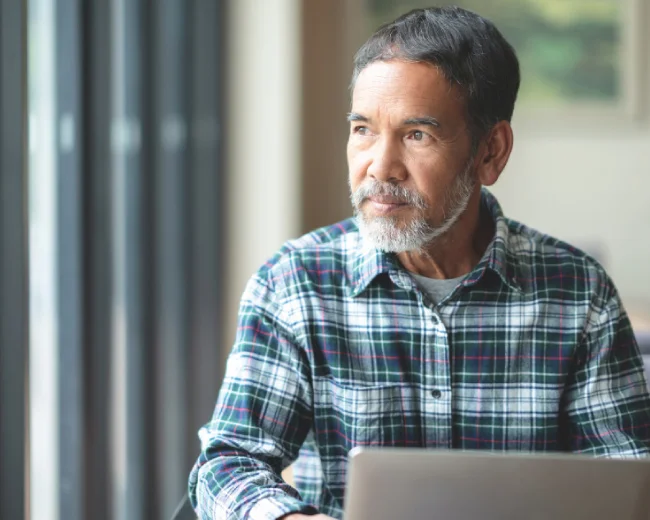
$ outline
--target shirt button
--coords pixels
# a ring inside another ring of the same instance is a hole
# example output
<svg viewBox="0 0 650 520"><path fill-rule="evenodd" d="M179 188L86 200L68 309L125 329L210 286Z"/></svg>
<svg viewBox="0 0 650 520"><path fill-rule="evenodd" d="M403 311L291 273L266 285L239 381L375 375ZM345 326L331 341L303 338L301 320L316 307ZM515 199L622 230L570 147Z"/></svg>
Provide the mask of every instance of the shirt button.
<svg viewBox="0 0 650 520"><path fill-rule="evenodd" d="M431 391L432 398L439 399L442 397L442 393L439 389L435 389Z"/></svg>

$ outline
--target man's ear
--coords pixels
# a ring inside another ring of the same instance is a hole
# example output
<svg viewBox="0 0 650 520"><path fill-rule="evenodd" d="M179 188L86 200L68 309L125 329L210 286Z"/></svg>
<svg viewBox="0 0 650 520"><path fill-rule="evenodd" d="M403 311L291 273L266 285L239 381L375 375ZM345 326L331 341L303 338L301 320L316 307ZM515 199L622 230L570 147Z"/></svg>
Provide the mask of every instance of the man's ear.
<svg viewBox="0 0 650 520"><path fill-rule="evenodd" d="M506 165L510 156L513 145L513 134L511 126L508 121L502 120L493 126L484 139L479 148L479 152L477 158L478 162L476 170L478 179L481 184L485 186L491 186L496 182Z"/></svg>

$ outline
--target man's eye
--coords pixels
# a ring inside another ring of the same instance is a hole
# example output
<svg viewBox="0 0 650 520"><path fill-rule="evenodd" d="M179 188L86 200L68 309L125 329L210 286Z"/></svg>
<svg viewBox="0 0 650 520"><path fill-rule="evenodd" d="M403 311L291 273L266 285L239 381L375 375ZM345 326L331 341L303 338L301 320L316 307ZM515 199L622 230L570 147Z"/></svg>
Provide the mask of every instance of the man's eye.
<svg viewBox="0 0 650 520"><path fill-rule="evenodd" d="M368 133L368 128L364 126L354 126L353 129L353 133L361 135L367 135Z"/></svg>
<svg viewBox="0 0 650 520"><path fill-rule="evenodd" d="M412 134L412 136L413 140L418 141L422 141L425 137L425 136L424 132L417 130L415 130Z"/></svg>

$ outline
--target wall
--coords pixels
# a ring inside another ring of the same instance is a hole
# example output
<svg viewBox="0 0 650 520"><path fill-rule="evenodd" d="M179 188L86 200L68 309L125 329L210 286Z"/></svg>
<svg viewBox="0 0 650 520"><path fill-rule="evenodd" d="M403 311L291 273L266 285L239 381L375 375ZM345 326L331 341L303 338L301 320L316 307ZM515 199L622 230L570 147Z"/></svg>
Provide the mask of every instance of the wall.
<svg viewBox="0 0 650 520"><path fill-rule="evenodd" d="M300 19L301 13L299 0L275 0L271 2L256 0L239 0L228 3L229 28L228 41L226 128L227 217L226 276L224 303L225 314L222 353L227 355L234 338L238 303L246 282L252 274L287 239L297 235L300 229L300 124Z"/></svg>
<svg viewBox="0 0 650 520"><path fill-rule="evenodd" d="M302 209L301 228L304 233L351 216L351 207L348 197L346 147L348 128L346 117L350 105L349 86L354 52L363 42L364 34L356 29L356 21L362 16L362 4L356 1L344 0L327 0L323 1L305 0L302 4L302 180Z"/></svg>
<svg viewBox="0 0 650 520"><path fill-rule="evenodd" d="M593 249L602 255L602 261L617 285L627 306L633 313L650 314L650 167L650 132L641 125L613 128L610 122L601 133L585 128L577 128L570 134L560 129L552 135L518 132L515 125L515 148L509 164L494 190L509 216L588 250Z"/></svg>

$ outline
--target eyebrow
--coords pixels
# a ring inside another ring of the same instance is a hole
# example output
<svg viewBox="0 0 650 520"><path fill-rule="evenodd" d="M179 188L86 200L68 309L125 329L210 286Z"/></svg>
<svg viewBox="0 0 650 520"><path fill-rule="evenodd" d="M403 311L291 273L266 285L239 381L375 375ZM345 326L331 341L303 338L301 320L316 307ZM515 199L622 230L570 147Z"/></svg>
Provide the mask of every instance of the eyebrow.
<svg viewBox="0 0 650 520"><path fill-rule="evenodd" d="M409 118L403 121L403 125L426 125L431 126L439 129L441 125L437 119L431 116L424 116L422 117L417 117ZM369 118L357 113L352 112L347 114L347 120L350 122L356 121L365 122L370 122Z"/></svg>
<svg viewBox="0 0 650 520"><path fill-rule="evenodd" d="M347 121L349 122L358 121L365 122L369 122L368 118L357 113L352 112L347 114Z"/></svg>
<svg viewBox="0 0 650 520"><path fill-rule="evenodd" d="M406 119L403 123L405 125L425 125L432 126L436 128L440 128L440 123L436 118L429 116L422 117L418 117Z"/></svg>

